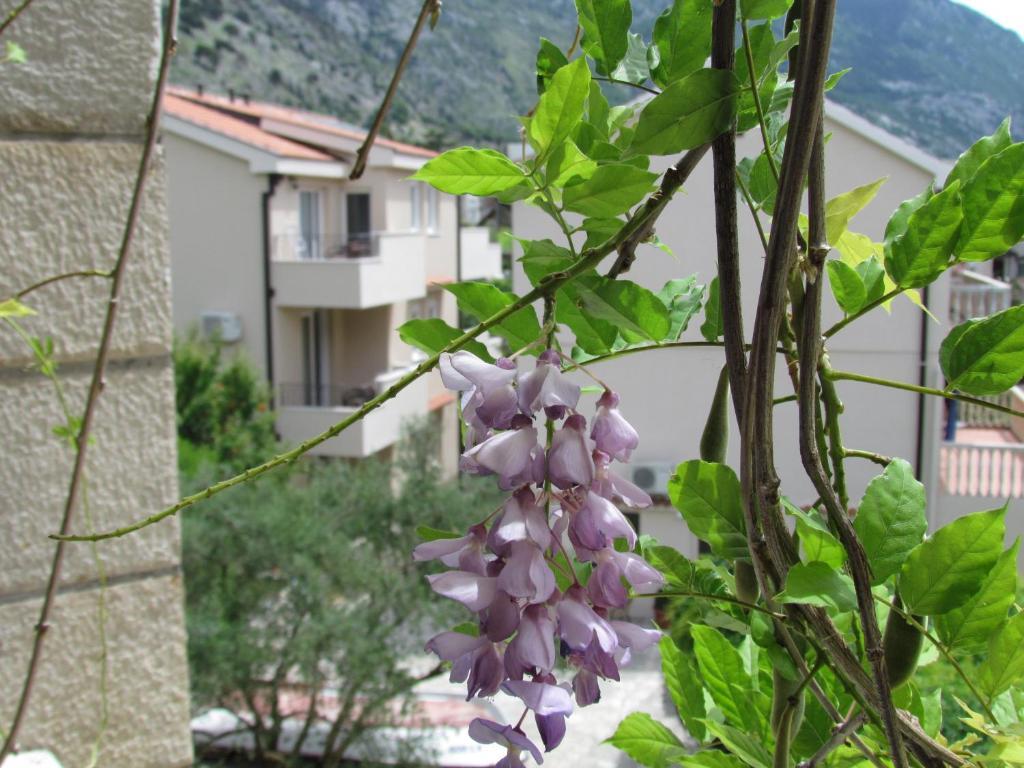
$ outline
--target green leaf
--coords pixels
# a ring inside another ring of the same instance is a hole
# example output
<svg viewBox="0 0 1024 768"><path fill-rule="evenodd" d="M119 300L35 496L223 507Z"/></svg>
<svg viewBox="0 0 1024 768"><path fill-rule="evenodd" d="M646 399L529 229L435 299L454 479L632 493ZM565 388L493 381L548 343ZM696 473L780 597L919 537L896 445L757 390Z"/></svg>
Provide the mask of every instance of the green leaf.
<svg viewBox="0 0 1024 768"><path fill-rule="evenodd" d="M687 751L684 745L671 731L644 712L634 712L621 721L613 736L606 741L624 752L637 762L649 768L664 768L677 762Z"/></svg>
<svg viewBox="0 0 1024 768"><path fill-rule="evenodd" d="M587 237L583 247L585 249L599 246L615 235L622 227L624 223L621 219L613 218L608 219L598 218L586 218L582 223L581 227L587 233Z"/></svg>
<svg viewBox="0 0 1024 768"><path fill-rule="evenodd" d="M774 206L778 190L778 186L766 153L762 152L754 161L751 167L748 185L748 190L754 202L770 215L774 212Z"/></svg>
<svg viewBox="0 0 1024 768"><path fill-rule="evenodd" d="M424 525L419 525L416 529L417 536L425 542L443 539L453 539L461 537L466 534L450 531L446 531L434 528Z"/></svg>
<svg viewBox="0 0 1024 768"><path fill-rule="evenodd" d="M865 287L865 304L876 301L884 295L886 287L885 271L877 257L872 256L854 266Z"/></svg>
<svg viewBox="0 0 1024 768"><path fill-rule="evenodd" d="M409 320L398 328L399 337L406 343L419 349L431 355L436 354L453 341L463 335L462 331L447 325L444 321L438 318ZM493 358L482 343L473 339L460 347L488 362L493 362Z"/></svg>
<svg viewBox="0 0 1024 768"><path fill-rule="evenodd" d="M745 764L738 756L715 749L707 749L687 755L679 759L679 765L689 768L742 768Z"/></svg>
<svg viewBox="0 0 1024 768"><path fill-rule="evenodd" d="M826 236L829 243L835 243L846 230L852 218L874 199L879 189L886 181L888 177L883 177L875 181L849 191L827 201L825 208L826 222Z"/></svg>
<svg viewBox="0 0 1024 768"><path fill-rule="evenodd" d="M959 326L949 334L957 336L947 348L946 363L943 369L948 381L948 387L973 395L992 395L1004 392L1019 382L1024 375L1024 305L1019 305L992 315L986 319L966 322L967 327L961 331Z"/></svg>
<svg viewBox="0 0 1024 768"><path fill-rule="evenodd" d="M706 724L708 731L720 740L729 751L741 759L743 763L754 768L769 768L772 764L772 758L764 745L763 740L753 735L714 721L708 720Z"/></svg>
<svg viewBox="0 0 1024 768"><path fill-rule="evenodd" d="M599 73L609 74L627 53L627 35L632 19L632 12L629 0L575 0L580 26L583 31L582 49L596 62Z"/></svg>
<svg viewBox="0 0 1024 768"><path fill-rule="evenodd" d="M717 276L711 282L708 291L708 296L705 306L705 319L700 328L701 335L709 342L715 342L723 335L724 325L720 296L719 280Z"/></svg>
<svg viewBox="0 0 1024 768"><path fill-rule="evenodd" d="M971 652L982 650L992 636L1007 619L1007 612L1014 602L1017 588L1017 555L1021 541L1017 539L1011 547L1002 554L986 577L980 590L964 605L938 617L934 625L939 637L948 648Z"/></svg>
<svg viewBox="0 0 1024 768"><path fill-rule="evenodd" d="M965 604L981 588L985 578L1001 555L1005 526L1006 505L1001 508L972 514L957 519L936 531L934 535L911 551L900 571L899 589L907 611L916 615L936 615L948 612Z"/></svg>
<svg viewBox="0 0 1024 768"><path fill-rule="evenodd" d="M826 265L831 288L837 303L846 315L855 314L866 302L866 287L858 271L841 260L829 260Z"/></svg>
<svg viewBox="0 0 1024 768"><path fill-rule="evenodd" d="M962 215L960 205L960 184L955 180L951 185L932 197L909 215L904 233L891 240L886 260L887 271L899 287L921 287L932 282L947 269L961 227Z"/></svg>
<svg viewBox="0 0 1024 768"><path fill-rule="evenodd" d="M793 0L741 0L740 6L743 19L747 20L762 19L774 19L786 14Z"/></svg>
<svg viewBox="0 0 1024 768"><path fill-rule="evenodd" d="M627 164L610 164L599 166L592 176L582 183L568 188L564 191L563 200L565 209L591 217L610 218L624 213L642 200L653 188L657 174L646 171Z"/></svg>
<svg viewBox="0 0 1024 768"><path fill-rule="evenodd" d="M613 79L641 85L649 79L648 56L648 49L640 35L629 33L628 39L627 53L615 68L611 75Z"/></svg>
<svg viewBox="0 0 1024 768"><path fill-rule="evenodd" d="M524 252L521 261L525 272L532 285L537 286L547 275L568 269L574 261L572 254L568 249L558 246L549 239L539 241L519 240Z"/></svg>
<svg viewBox="0 0 1024 768"><path fill-rule="evenodd" d="M480 282L467 282L448 285L443 287L457 298L459 309L480 321L484 321L514 302L518 298L513 294L502 291L492 284ZM541 335L541 329L534 307L524 307L491 328L494 333L506 339L514 350L519 350L537 341Z"/></svg>
<svg viewBox="0 0 1024 768"><path fill-rule="evenodd" d="M669 481L668 494L672 503L681 514L693 534L708 543L716 556L731 560L749 557L739 480L731 468L723 464L691 460L680 464Z"/></svg>
<svg viewBox="0 0 1024 768"><path fill-rule="evenodd" d="M709 626L696 624L691 626L694 652L704 686L709 692L715 703L730 722L744 728L752 719L756 730L757 722L755 716L744 697L752 683L738 651L719 631Z"/></svg>
<svg viewBox="0 0 1024 768"><path fill-rule="evenodd" d="M10 63L25 63L27 60L27 56L25 50L18 44L11 41L6 41L6 61Z"/></svg>
<svg viewBox="0 0 1024 768"><path fill-rule="evenodd" d="M548 185L558 187L566 187L575 183L579 183L591 177L597 168L597 163L582 152L570 138L551 153L545 172Z"/></svg>
<svg viewBox="0 0 1024 768"><path fill-rule="evenodd" d="M614 280L596 277L576 279L574 287L579 290L579 297L585 311L597 318L613 323L624 337L631 341L641 340L660 341L667 335L670 325L668 310L657 296L645 288L626 280Z"/></svg>
<svg viewBox="0 0 1024 768"><path fill-rule="evenodd" d="M591 75L585 58L581 57L557 70L552 77L545 92L541 95L527 131L530 142L537 154L538 162L545 157L549 150L560 145L573 131L582 119L591 84Z"/></svg>
<svg viewBox="0 0 1024 768"><path fill-rule="evenodd" d="M704 292L704 286L696 283L696 275L683 279L669 280L657 294L669 310L670 328L664 340L669 341L676 341L686 329L691 318L699 311Z"/></svg>
<svg viewBox="0 0 1024 768"><path fill-rule="evenodd" d="M702 721L706 716L703 694L703 688L689 661L678 648L671 637L664 635L659 644L662 674L679 716L689 733L698 741L704 741L705 729Z"/></svg>
<svg viewBox="0 0 1024 768"><path fill-rule="evenodd" d="M784 590L775 596L779 603L804 603L833 609L840 613L855 610L857 606L856 592L851 579L824 562L816 561L808 563L799 563L792 566L788 573Z"/></svg>
<svg viewBox="0 0 1024 768"><path fill-rule="evenodd" d="M964 185L962 195L963 225L955 251L960 261L981 261L1002 255L1024 237L1024 142L1014 144L984 161L969 181Z"/></svg>
<svg viewBox="0 0 1024 768"><path fill-rule="evenodd" d="M910 552L920 544L927 529L927 520L925 514L926 499L924 486L915 479L913 468L905 460L897 458L890 462L882 474L875 477L867 487L854 522L854 528L864 547L872 572L873 584L879 584L898 571Z"/></svg>
<svg viewBox="0 0 1024 768"><path fill-rule="evenodd" d="M947 335L940 344L939 356L940 368L946 375L950 369L951 359L953 350L963 335L968 330L979 323L982 322L983 318L973 318L967 320L953 328Z"/></svg>
<svg viewBox="0 0 1024 768"><path fill-rule="evenodd" d="M546 38L540 37L540 44L536 60L536 73L538 94L543 94L547 88L551 78L560 68L568 64L568 59L559 47Z"/></svg>
<svg viewBox="0 0 1024 768"><path fill-rule="evenodd" d="M674 0L671 8L663 12L655 21L652 38L659 54L659 63L651 72L653 81L663 88L701 68L710 54L712 6L701 0Z"/></svg>
<svg viewBox="0 0 1024 768"><path fill-rule="evenodd" d="M17 299L12 298L0 302L0 318L5 317L22 317L36 315L35 311Z"/></svg>
<svg viewBox="0 0 1024 768"><path fill-rule="evenodd" d="M734 75L726 70L701 69L672 84L650 101L640 114L631 148L633 152L647 154L672 154L697 147L710 141L729 128L736 114L736 101L739 84Z"/></svg>
<svg viewBox="0 0 1024 768"><path fill-rule="evenodd" d="M840 542L830 532L826 523L814 512L806 512L798 508L787 505L788 509L797 517L796 525L800 546L804 553L803 561L807 563L818 561L822 562L834 568L840 568L846 560L846 553Z"/></svg>
<svg viewBox="0 0 1024 768"><path fill-rule="evenodd" d="M610 352L618 336L618 329L614 324L596 317L582 310L579 305L578 293L571 284L558 292L555 307L555 318L557 322L567 325L573 333L578 346L590 355L598 355Z"/></svg>
<svg viewBox="0 0 1024 768"><path fill-rule="evenodd" d="M906 231L910 216L931 199L935 191L930 186L918 195L902 202L893 213L887 223L884 235L885 255L888 257L893 241L903 235Z"/></svg>
<svg viewBox="0 0 1024 768"><path fill-rule="evenodd" d="M1008 116L991 136L981 138L962 154L948 174L943 187L948 186L955 181L959 181L962 187L971 179L983 163L991 157L1011 146L1012 142L1010 131L1010 119Z"/></svg>
<svg viewBox="0 0 1024 768"><path fill-rule="evenodd" d="M451 194L468 194L487 197L528 183L523 170L503 154L494 150L462 147L444 153L430 160L413 175L412 179L424 181L441 191Z"/></svg>
<svg viewBox="0 0 1024 768"><path fill-rule="evenodd" d="M1024 675L1024 613L1019 612L1009 620L999 633L991 638L985 659L978 671L980 689L992 699L1015 683L1019 683Z"/></svg>
<svg viewBox="0 0 1024 768"><path fill-rule="evenodd" d="M592 80L587 105L587 121L606 137L611 127L612 115L610 106L601 88L600 82ZM617 109L621 112L621 107Z"/></svg>

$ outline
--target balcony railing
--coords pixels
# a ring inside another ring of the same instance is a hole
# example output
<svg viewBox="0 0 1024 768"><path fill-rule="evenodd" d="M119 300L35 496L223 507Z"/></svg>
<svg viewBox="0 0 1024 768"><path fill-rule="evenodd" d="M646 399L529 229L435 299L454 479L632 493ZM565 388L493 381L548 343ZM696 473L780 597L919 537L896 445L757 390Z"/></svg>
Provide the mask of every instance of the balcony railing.
<svg viewBox="0 0 1024 768"><path fill-rule="evenodd" d="M999 498L1024 498L1024 444L972 444L947 442L942 445L940 455L940 474L942 489L949 494L963 496L983 496Z"/></svg>
<svg viewBox="0 0 1024 768"><path fill-rule="evenodd" d="M327 235L311 239L292 234L276 236L273 241L272 280L276 304L280 307L362 309L423 297L426 293L426 257L425 238L422 234L381 232L353 238L332 237Z"/></svg>
<svg viewBox="0 0 1024 768"><path fill-rule="evenodd" d="M950 321L957 324L972 318L987 316L1009 308L1012 302L1012 286L1008 283L968 270L964 270L954 275L951 287L950 308Z"/></svg>
<svg viewBox="0 0 1024 768"><path fill-rule="evenodd" d="M282 261L318 261L334 259L354 259L380 256L381 237L387 233L375 232L345 235L328 233L309 237L299 234L283 234L274 236L272 244L272 259Z"/></svg>
<svg viewBox="0 0 1024 768"><path fill-rule="evenodd" d="M277 389L277 428L285 442L298 443L322 431L353 413L367 401L384 390L413 368L405 367L378 374L371 383L361 386L328 385L314 386L304 383L281 383ZM412 383L382 407L372 411L362 420L354 424L337 436L313 449L312 454L356 458L368 456L394 444L400 438L402 421L408 418L425 415L428 410L428 388L426 379L422 378Z"/></svg>

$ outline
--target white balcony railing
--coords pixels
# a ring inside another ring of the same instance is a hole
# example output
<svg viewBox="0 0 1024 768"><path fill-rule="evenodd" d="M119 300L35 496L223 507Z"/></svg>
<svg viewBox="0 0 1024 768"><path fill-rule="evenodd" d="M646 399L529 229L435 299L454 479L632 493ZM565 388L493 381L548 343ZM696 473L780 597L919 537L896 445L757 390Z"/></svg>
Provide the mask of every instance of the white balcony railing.
<svg viewBox="0 0 1024 768"><path fill-rule="evenodd" d="M940 448L940 481L944 493L961 496L982 496L1000 498L1024 498L1024 444L971 444L945 442Z"/></svg>
<svg viewBox="0 0 1024 768"><path fill-rule="evenodd" d="M950 308L950 321L956 325L972 318L984 317L1009 308L1012 302L1012 286L1008 283L968 270L963 270L953 276L951 287Z"/></svg>
<svg viewBox="0 0 1024 768"><path fill-rule="evenodd" d="M272 281L277 305L282 307L319 308L367 308L423 297L426 292L426 253L424 236L416 233L390 233L384 232L346 239L324 236L310 239L295 235L284 235L274 239L272 266Z"/></svg>
<svg viewBox="0 0 1024 768"><path fill-rule="evenodd" d="M277 429L286 443L298 443L325 430L357 411L359 406L412 370L411 366L378 374L372 383L362 387L325 386L314 387L299 383L282 383L277 389ZM428 413L428 383L425 377L416 380L390 400L333 438L314 448L311 454L352 458L367 457L396 443L401 435L402 421Z"/></svg>

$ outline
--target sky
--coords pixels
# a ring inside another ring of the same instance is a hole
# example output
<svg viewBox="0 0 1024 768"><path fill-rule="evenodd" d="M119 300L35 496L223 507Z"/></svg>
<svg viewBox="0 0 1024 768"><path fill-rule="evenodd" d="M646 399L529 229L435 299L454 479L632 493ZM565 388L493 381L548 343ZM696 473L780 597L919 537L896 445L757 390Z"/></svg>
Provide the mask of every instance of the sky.
<svg viewBox="0 0 1024 768"><path fill-rule="evenodd" d="M1024 0L954 0L960 4L970 7L988 17L1003 27L1013 30L1024 39Z"/></svg>

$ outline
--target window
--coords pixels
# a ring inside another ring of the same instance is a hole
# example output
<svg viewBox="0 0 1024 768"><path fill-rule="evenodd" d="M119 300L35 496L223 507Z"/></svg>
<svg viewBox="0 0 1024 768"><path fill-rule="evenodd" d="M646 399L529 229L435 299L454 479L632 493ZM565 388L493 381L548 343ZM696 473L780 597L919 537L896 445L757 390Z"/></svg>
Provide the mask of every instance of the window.
<svg viewBox="0 0 1024 768"><path fill-rule="evenodd" d="M410 229L413 231L420 231L422 224L422 196L421 187L419 183L414 182L410 187L410 202L411 208Z"/></svg>
<svg viewBox="0 0 1024 768"><path fill-rule="evenodd" d="M438 192L435 188L429 187L427 191L427 231L431 234L437 234L439 231L439 196Z"/></svg>
<svg viewBox="0 0 1024 768"><path fill-rule="evenodd" d="M299 241L297 245L297 254L300 259L322 259L321 245L320 198L319 192L313 191L299 191L299 214L300 224Z"/></svg>
<svg viewBox="0 0 1024 768"><path fill-rule="evenodd" d="M355 257L370 255L372 251L371 230L370 195L366 193L346 193L346 255Z"/></svg>
<svg viewBox="0 0 1024 768"><path fill-rule="evenodd" d="M412 231L420 231L422 228L423 189L421 183L415 182L411 185L410 196L411 214L410 223L410 227Z"/></svg>

